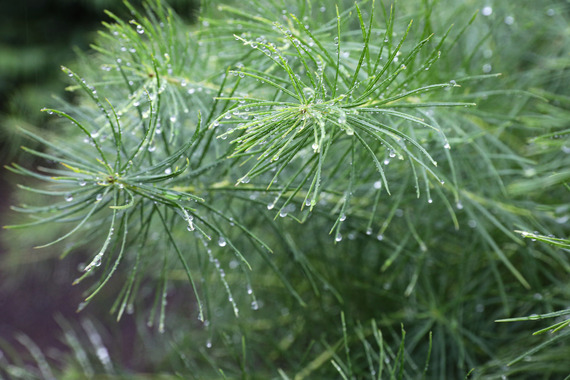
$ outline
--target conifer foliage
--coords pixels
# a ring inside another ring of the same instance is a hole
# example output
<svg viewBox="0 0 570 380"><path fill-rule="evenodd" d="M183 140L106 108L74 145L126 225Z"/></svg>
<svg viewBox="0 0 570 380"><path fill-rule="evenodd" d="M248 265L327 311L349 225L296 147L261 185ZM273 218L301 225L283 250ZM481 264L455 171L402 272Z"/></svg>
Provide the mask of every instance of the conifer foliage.
<svg viewBox="0 0 570 380"><path fill-rule="evenodd" d="M85 294L78 310L89 316L105 304L116 320L133 317L138 329L134 369L122 364L108 326L85 317L80 324L58 317L68 349L49 359L24 333L17 338L35 364L23 367L17 358L0 356L0 374L13 378L62 378L76 374L137 374L147 370L171 378L347 379L502 378L509 376L555 378L568 374L568 311L570 262L568 235L569 99L567 3L483 6L473 1L370 1L266 0L203 2L197 25L182 20L162 0L148 0L140 7L125 3L133 18L125 20L110 13L95 43L71 68L61 67L74 98L70 103L59 100L43 110L54 117L48 131L21 130L34 143L24 148L41 166L14 163L6 169L28 178L20 187L21 205L13 207L26 218L6 226L10 235L66 258L79 257L82 263L73 282ZM523 319L557 318L552 326L536 326L549 337L532 336ZM532 21L535 40L527 37Z"/></svg>

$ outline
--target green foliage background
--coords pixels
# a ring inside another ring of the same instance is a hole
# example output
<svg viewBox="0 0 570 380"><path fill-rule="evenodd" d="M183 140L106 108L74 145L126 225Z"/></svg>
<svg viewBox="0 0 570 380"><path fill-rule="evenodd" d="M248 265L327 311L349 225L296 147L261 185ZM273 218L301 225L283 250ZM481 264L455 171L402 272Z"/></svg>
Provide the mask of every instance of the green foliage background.
<svg viewBox="0 0 570 380"><path fill-rule="evenodd" d="M6 168L20 176L19 204L3 232L12 248L2 263L13 273L41 277L45 267L25 265L37 254L31 247L40 245L46 257L63 257L66 279L83 292L78 322L57 315L65 347L43 351L24 332L2 341L1 374L9 378L78 378L105 374L117 377L306 379L319 378L563 378L569 374L568 311L570 262L568 257L569 95L568 49L570 4L566 1L500 3L439 1L377 2L261 1L203 2L198 23L185 22L161 1L149 1L138 7L127 4L129 17L109 16L90 51L79 54L76 64L62 68L74 99L54 101L45 111L53 117L48 130L21 130L30 142L23 151L42 163L32 168L23 160ZM14 276L11 287L25 282Z"/></svg>

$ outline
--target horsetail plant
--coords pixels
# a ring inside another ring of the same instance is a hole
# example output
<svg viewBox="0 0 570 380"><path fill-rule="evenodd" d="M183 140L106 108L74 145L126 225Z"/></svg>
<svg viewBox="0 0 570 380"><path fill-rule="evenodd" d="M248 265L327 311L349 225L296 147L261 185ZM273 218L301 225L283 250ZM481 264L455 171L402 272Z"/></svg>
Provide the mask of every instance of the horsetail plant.
<svg viewBox="0 0 570 380"><path fill-rule="evenodd" d="M562 201L567 185L567 96L546 78L566 61L548 49L527 76L524 59L497 58L505 27L514 29L515 19L507 13L501 25L489 21L510 9L507 5L477 9L469 2L458 4L449 0L403 2L397 5L385 1L249 0L243 4L203 2L198 23L190 25L160 0L146 0L139 7L125 2L130 21L109 12L90 55L79 55L77 69L62 68L74 97L43 110L54 117L47 131L21 130L36 145L22 149L41 166L13 163L7 169L30 180L20 187L23 204L13 209L29 218L5 227L11 230L46 228L48 237L36 248L80 258L79 274L73 282L83 295L77 311L96 314L95 299L109 303L114 319L138 324L134 357L151 358L135 365L180 377L211 378L351 379L482 378L515 374L523 361L530 378L547 368L553 376L565 372L553 348L567 355L563 333L521 355L512 344L526 330L493 322L520 321L512 315L539 315L528 319L559 318L549 331L566 331L567 278L570 268L566 240L549 236L565 236L568 208ZM58 316L79 367L87 374L133 372L107 360L97 327L85 318L80 329ZM25 334L20 339L44 374L57 373ZM81 342L84 331L102 365L92 363ZM546 22L542 34L563 39L563 19L555 33ZM28 375L9 363L0 372L23 378ZM537 247L525 237L548 242L560 248ZM545 187L557 195L554 200L540 191ZM504 74L492 69L506 63ZM535 11L543 5L527 3Z"/></svg>

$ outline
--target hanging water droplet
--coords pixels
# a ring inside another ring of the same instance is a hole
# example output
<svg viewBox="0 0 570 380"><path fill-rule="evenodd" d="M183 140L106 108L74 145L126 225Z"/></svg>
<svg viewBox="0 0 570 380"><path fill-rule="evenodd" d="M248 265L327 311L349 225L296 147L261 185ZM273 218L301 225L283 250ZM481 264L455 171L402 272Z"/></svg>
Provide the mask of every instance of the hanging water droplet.
<svg viewBox="0 0 570 380"><path fill-rule="evenodd" d="M491 72L492 68L493 67L489 64L485 64L482 66L482 70L484 73L488 73Z"/></svg>
<svg viewBox="0 0 570 380"><path fill-rule="evenodd" d="M218 244L221 248L222 247L226 246L227 242L226 242L225 238L221 237L218 240Z"/></svg>
<svg viewBox="0 0 570 380"><path fill-rule="evenodd" d="M341 222L346 220L347 216L344 214L342 214L339 219Z"/></svg>
<svg viewBox="0 0 570 380"><path fill-rule="evenodd" d="M257 301L255 300L251 302L251 307L253 310L257 310L259 309L259 305Z"/></svg>
<svg viewBox="0 0 570 380"><path fill-rule="evenodd" d="M86 185L88 183L84 180L80 180L78 183L80 187L81 186L82 187Z"/></svg>
<svg viewBox="0 0 570 380"><path fill-rule="evenodd" d="M172 173L172 169L170 168L166 168L168 169L165 169L164 173L168 175Z"/></svg>
<svg viewBox="0 0 570 380"><path fill-rule="evenodd" d="M490 16L492 14L493 10L491 6L485 6L482 10L482 12L481 12L483 16Z"/></svg>
<svg viewBox="0 0 570 380"><path fill-rule="evenodd" d="M155 145L151 145L148 147L148 151L150 152L154 152L156 150L156 146Z"/></svg>
<svg viewBox="0 0 570 380"><path fill-rule="evenodd" d="M319 144L315 143L313 144L312 145L312 149L313 149L315 153L319 151Z"/></svg>
<svg viewBox="0 0 570 380"><path fill-rule="evenodd" d="M428 203L431 203L429 204L433 203L433 199L431 198L429 198L428 201Z"/></svg>
<svg viewBox="0 0 570 380"><path fill-rule="evenodd" d="M212 344L211 340L208 340L206 343L206 347L209 348L213 347L212 346Z"/></svg>
<svg viewBox="0 0 570 380"><path fill-rule="evenodd" d="M100 193L96 195L96 201L98 201L102 200L103 196L104 195Z"/></svg>
<svg viewBox="0 0 570 380"><path fill-rule="evenodd" d="M376 238L378 239L376 240L382 241L384 237L383 236L382 234L378 234Z"/></svg>
<svg viewBox="0 0 570 380"><path fill-rule="evenodd" d="M506 16L504 19L504 23L507 25L512 25L514 22L514 17L510 16Z"/></svg>
<svg viewBox="0 0 570 380"><path fill-rule="evenodd" d="M450 144L448 143L447 142L444 146L445 149L450 149Z"/></svg>
<svg viewBox="0 0 570 380"><path fill-rule="evenodd" d="M136 30L138 34L143 34L144 32L144 30L142 26L141 25L137 25Z"/></svg>
<svg viewBox="0 0 570 380"><path fill-rule="evenodd" d="M68 193L65 197L65 201L69 202L73 201L74 197L73 199L73 195L69 194Z"/></svg>
<svg viewBox="0 0 570 380"><path fill-rule="evenodd" d="M269 203L271 204L268 204L267 208L268 210L272 210L273 209L275 205L274 203Z"/></svg>
<svg viewBox="0 0 570 380"><path fill-rule="evenodd" d="M459 210L463 209L463 205L461 201L457 201L456 206L457 209Z"/></svg>
<svg viewBox="0 0 570 380"><path fill-rule="evenodd" d="M366 231L366 235L371 235L373 231L371 227L368 227Z"/></svg>
<svg viewBox="0 0 570 380"><path fill-rule="evenodd" d="M279 214L279 216L283 218L284 217L286 217L288 213L284 210L281 210Z"/></svg>
<svg viewBox="0 0 570 380"><path fill-rule="evenodd" d="M250 285L248 283L247 288L247 294L251 295L253 292L253 291Z"/></svg>
<svg viewBox="0 0 570 380"><path fill-rule="evenodd" d="M339 233L337 233L335 239L336 242L338 242L342 241L342 235Z"/></svg>
<svg viewBox="0 0 570 380"><path fill-rule="evenodd" d="M388 159L386 159L383 161L384 165L388 165L390 162L390 160Z"/></svg>
<svg viewBox="0 0 570 380"><path fill-rule="evenodd" d="M173 115L174 116L172 116L168 119L173 123L175 123L177 119L177 117Z"/></svg>

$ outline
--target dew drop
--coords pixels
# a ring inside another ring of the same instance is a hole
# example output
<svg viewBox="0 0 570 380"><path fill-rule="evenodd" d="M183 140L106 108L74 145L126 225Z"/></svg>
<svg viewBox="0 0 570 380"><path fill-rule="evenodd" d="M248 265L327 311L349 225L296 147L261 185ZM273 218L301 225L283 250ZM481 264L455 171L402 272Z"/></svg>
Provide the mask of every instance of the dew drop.
<svg viewBox="0 0 570 380"><path fill-rule="evenodd" d="M69 194L68 193L65 197L65 201L69 202L73 201L74 197L73 199L73 195Z"/></svg>
<svg viewBox="0 0 570 380"><path fill-rule="evenodd" d="M493 67L489 64L485 64L482 66L482 70L484 73L488 73L491 72L492 68Z"/></svg>
<svg viewBox="0 0 570 380"><path fill-rule="evenodd" d="M429 204L433 203L433 199L431 198L429 198L428 201L428 203L431 203Z"/></svg>
<svg viewBox="0 0 570 380"><path fill-rule="evenodd" d="M448 143L447 142L444 146L445 149L450 149L450 144Z"/></svg>
<svg viewBox="0 0 570 380"><path fill-rule="evenodd" d="M376 238L378 239L376 240L382 241L384 238L382 234L378 234Z"/></svg>
<svg viewBox="0 0 570 380"><path fill-rule="evenodd" d="M144 30L142 26L141 25L137 25L136 30L138 34L144 34Z"/></svg>
<svg viewBox="0 0 570 380"><path fill-rule="evenodd" d="M366 231L366 235L371 235L373 231L371 227L368 227Z"/></svg>
<svg viewBox="0 0 570 380"><path fill-rule="evenodd" d="M100 193L96 195L96 201L101 201L103 197L103 194Z"/></svg>
<svg viewBox="0 0 570 380"><path fill-rule="evenodd" d="M172 115L174 116L172 116L168 119L173 123L175 123L177 119L176 116Z"/></svg>
<svg viewBox="0 0 570 380"><path fill-rule="evenodd" d="M213 347L212 346L212 343L209 339L206 343L206 347L209 348Z"/></svg>
<svg viewBox="0 0 570 380"><path fill-rule="evenodd" d="M288 214L285 210L281 210L283 211L280 211L279 216L282 217L282 218L287 216Z"/></svg>
<svg viewBox="0 0 570 380"><path fill-rule="evenodd" d="M456 206L457 209L459 210L463 209L464 206L463 205L461 201L457 201Z"/></svg>
<svg viewBox="0 0 570 380"><path fill-rule="evenodd" d="M492 14L493 10L491 6L485 6L482 10L482 12L481 12L483 16L490 16Z"/></svg>
<svg viewBox="0 0 570 380"><path fill-rule="evenodd" d="M218 240L218 244L221 248L222 247L226 246L227 242L226 241L223 237L220 237Z"/></svg>
<svg viewBox="0 0 570 380"><path fill-rule="evenodd" d="M504 23L507 25L512 25L514 22L514 17L510 16L506 16L504 19Z"/></svg>
<svg viewBox="0 0 570 380"><path fill-rule="evenodd" d="M78 184L82 187L86 185L88 183L84 180L80 180Z"/></svg>
<svg viewBox="0 0 570 380"><path fill-rule="evenodd" d="M338 242L342 241L342 235L339 233L337 233L335 239L336 242Z"/></svg>
<svg viewBox="0 0 570 380"><path fill-rule="evenodd" d="M255 300L251 302L251 306L252 310L257 310L259 309L259 305L257 301Z"/></svg>
<svg viewBox="0 0 570 380"><path fill-rule="evenodd" d="M168 169L165 169L164 173L168 175L172 173L172 172L171 168L166 168Z"/></svg>
<svg viewBox="0 0 570 380"><path fill-rule="evenodd" d="M341 222L346 220L346 215L344 214L342 214L339 219Z"/></svg>
<svg viewBox="0 0 570 380"><path fill-rule="evenodd" d="M375 189L380 189L382 186L382 182L380 181L375 181L373 185Z"/></svg>
<svg viewBox="0 0 570 380"><path fill-rule="evenodd" d="M315 153L319 151L319 145L317 143L313 143L315 144L312 144L312 149L313 149Z"/></svg>

